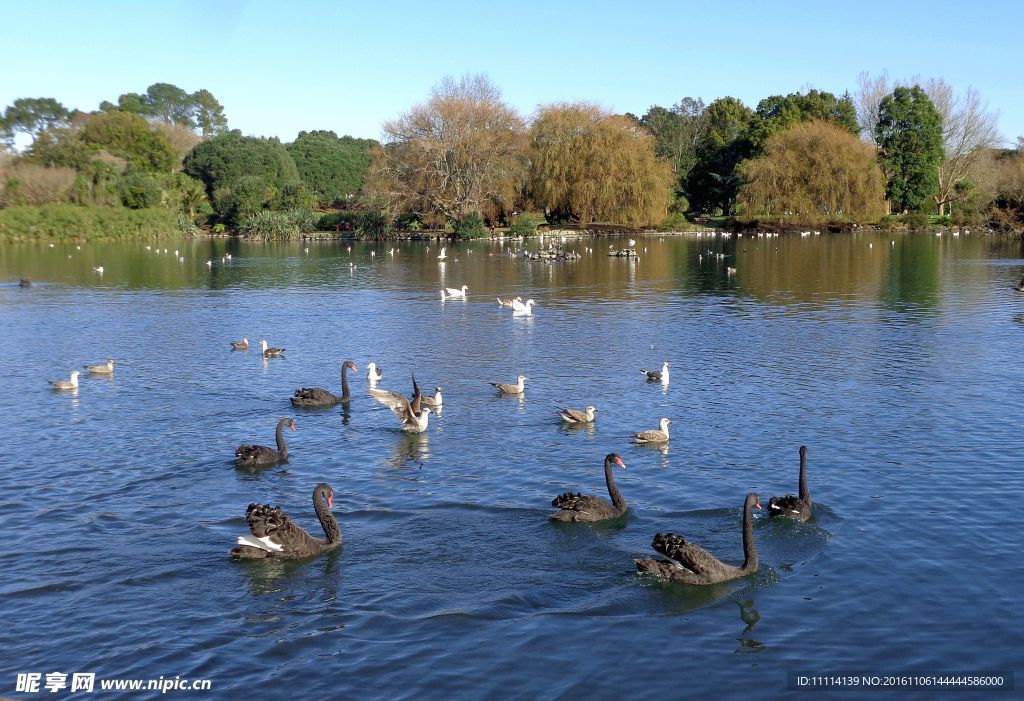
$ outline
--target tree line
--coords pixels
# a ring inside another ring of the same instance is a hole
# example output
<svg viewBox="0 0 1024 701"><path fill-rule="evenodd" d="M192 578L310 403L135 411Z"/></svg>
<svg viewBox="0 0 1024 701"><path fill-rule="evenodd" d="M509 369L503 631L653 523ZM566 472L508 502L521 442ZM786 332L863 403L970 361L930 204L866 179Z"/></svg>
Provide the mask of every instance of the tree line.
<svg viewBox="0 0 1024 701"><path fill-rule="evenodd" d="M677 228L695 218L719 216L796 225L877 222L887 214L942 214L963 222L987 222L1019 232L1024 228L1024 150L1000 149L995 117L972 88L958 97L943 80L897 81L861 74L855 96L817 90L765 97L752 109L730 96L707 103L687 96L671 107L651 106L644 115L616 114L587 102L543 104L528 119L505 103L498 88L482 74L443 79L423 102L383 124L381 143L320 130L300 132L293 142L247 136L230 128L222 106L208 90L189 92L168 83L154 83L143 93L126 93L88 113L68 108L52 98L18 99L0 115L0 138L9 152L0 158L0 207L65 202L86 206L169 209L178 213L182 228L215 227L270 237L318 228L353 229L370 236L427 226L453 228L458 235L477 236L496 225L529 234L542 222ZM12 147L18 138L32 142L19 154Z"/></svg>

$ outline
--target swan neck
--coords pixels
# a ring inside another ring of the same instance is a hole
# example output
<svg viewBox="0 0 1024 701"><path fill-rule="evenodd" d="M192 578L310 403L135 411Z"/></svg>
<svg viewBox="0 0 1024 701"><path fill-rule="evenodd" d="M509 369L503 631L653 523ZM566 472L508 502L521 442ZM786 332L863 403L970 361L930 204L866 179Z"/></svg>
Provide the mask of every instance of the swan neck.
<svg viewBox="0 0 1024 701"><path fill-rule="evenodd" d="M285 421L280 421L277 426L275 437L276 439L277 450L281 457L285 457L288 451L285 443L284 434L284 427L286 423Z"/></svg>
<svg viewBox="0 0 1024 701"><path fill-rule="evenodd" d="M314 508L325 534L325 544L331 545L341 541L341 534L339 525L323 499L316 490L313 496Z"/></svg>
<svg viewBox="0 0 1024 701"><path fill-rule="evenodd" d="M614 481L612 461L606 459L604 469L607 487L613 506L620 510L624 510L626 506L626 502Z"/></svg>
<svg viewBox="0 0 1024 701"><path fill-rule="evenodd" d="M746 572L751 572L757 570L759 562L758 554L754 540L753 525L752 507L745 504L744 508L743 523L743 534L744 562L741 569Z"/></svg>
<svg viewBox="0 0 1024 701"><path fill-rule="evenodd" d="M343 363L341 371L342 399L347 401L350 397L350 391L347 377L348 365Z"/></svg>
<svg viewBox="0 0 1024 701"><path fill-rule="evenodd" d="M799 482L798 486L799 490L799 498L806 503L811 503L811 498L807 484L806 473L806 455L802 452L800 456L800 463Z"/></svg>

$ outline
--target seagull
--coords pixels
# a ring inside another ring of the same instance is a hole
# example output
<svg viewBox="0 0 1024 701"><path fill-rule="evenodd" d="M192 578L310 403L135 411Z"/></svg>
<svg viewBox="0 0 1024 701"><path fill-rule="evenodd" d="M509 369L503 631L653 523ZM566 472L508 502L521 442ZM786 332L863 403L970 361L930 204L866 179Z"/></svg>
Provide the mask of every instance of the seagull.
<svg viewBox="0 0 1024 701"><path fill-rule="evenodd" d="M501 298L496 298L500 306L505 307L513 307L516 301L523 302L520 296L515 298L506 300Z"/></svg>
<svg viewBox="0 0 1024 701"><path fill-rule="evenodd" d="M212 260L208 259L206 262L207 267L208 267L212 268L213 262Z"/></svg>
<svg viewBox="0 0 1024 701"><path fill-rule="evenodd" d="M598 410L593 405L588 405L584 411L559 407L558 414L565 422L573 424L584 424L594 422Z"/></svg>
<svg viewBox="0 0 1024 701"><path fill-rule="evenodd" d="M635 443L663 443L668 442L670 436L668 427L671 422L667 417L660 420L660 429L654 429L633 433L631 441Z"/></svg>
<svg viewBox="0 0 1024 701"><path fill-rule="evenodd" d="M56 381L48 381L54 389L61 390L73 390L77 389L79 384L78 381L79 371L75 370L70 373L70 379L65 381L64 380Z"/></svg>
<svg viewBox="0 0 1024 701"><path fill-rule="evenodd" d="M628 242L628 244L631 248L636 245L636 241L632 239L631 238Z"/></svg>
<svg viewBox="0 0 1024 701"><path fill-rule="evenodd" d="M112 359L108 359L105 363L101 364L87 365L83 366L91 373L96 374L105 374L112 375L114 371L114 362Z"/></svg>
<svg viewBox="0 0 1024 701"><path fill-rule="evenodd" d="M668 384L670 378L668 361L664 362L660 371L655 371L641 370L641 372L647 376L648 381L659 381L664 384Z"/></svg>
<svg viewBox="0 0 1024 701"><path fill-rule="evenodd" d="M104 273L104 268L103 266L99 266L94 268L94 271L101 275Z"/></svg>
<svg viewBox="0 0 1024 701"><path fill-rule="evenodd" d="M283 348L269 347L266 340L261 340L260 342L263 358L276 357L283 357L283 353L286 349Z"/></svg>
<svg viewBox="0 0 1024 701"><path fill-rule="evenodd" d="M441 261L445 260L447 258L446 253L446 248L442 247L437 257L438 260Z"/></svg>
<svg viewBox="0 0 1024 701"><path fill-rule="evenodd" d="M499 393L506 394L519 395L523 394L525 389L524 382L528 377L521 375L517 377L517 384L497 383L491 382L490 384L497 389Z"/></svg>
<svg viewBox="0 0 1024 701"><path fill-rule="evenodd" d="M370 362L366 365L367 373L367 380L372 384L373 384L379 381L383 375L382 369L377 366L374 362Z"/></svg>

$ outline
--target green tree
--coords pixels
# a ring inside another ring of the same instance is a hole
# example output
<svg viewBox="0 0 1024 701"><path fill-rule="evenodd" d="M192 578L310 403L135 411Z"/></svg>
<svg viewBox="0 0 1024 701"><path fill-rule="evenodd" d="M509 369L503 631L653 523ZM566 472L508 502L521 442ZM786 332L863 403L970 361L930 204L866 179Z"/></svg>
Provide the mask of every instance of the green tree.
<svg viewBox="0 0 1024 701"><path fill-rule="evenodd" d="M353 138L349 136L339 137L332 131L299 132L295 141L286 146L295 161L300 178L322 203L340 202L359 191L370 165L370 150L377 143L373 140Z"/></svg>
<svg viewBox="0 0 1024 701"><path fill-rule="evenodd" d="M119 111L93 113L86 121L81 130L81 139L86 144L126 159L137 170L156 172L172 172L178 161L177 153L166 135L155 129L141 116Z"/></svg>
<svg viewBox="0 0 1024 701"><path fill-rule="evenodd" d="M879 161L887 177L886 193L894 212L918 211L927 200L937 194L939 187L939 168L943 158L943 126L941 117L932 102L919 85L911 88L897 87L892 94L883 98L879 106L879 119L875 132L879 150Z"/></svg>
<svg viewBox="0 0 1024 701"><path fill-rule="evenodd" d="M655 152L658 157L667 159L672 163L674 172L679 179L684 180L696 162L696 150L703 133L705 123L703 116L705 105L701 99L686 97L670 108L654 105L641 117L636 120L649 131L655 140Z"/></svg>
<svg viewBox="0 0 1024 701"><path fill-rule="evenodd" d="M155 207L161 203L162 195L162 189L159 181L151 175L137 173L121 178L118 189L122 204L127 208L136 209Z"/></svg>
<svg viewBox="0 0 1024 701"><path fill-rule="evenodd" d="M186 156L183 165L184 172L202 182L217 214L233 225L243 216L265 208L279 208L282 194L291 192L300 182L296 165L288 151L276 138L267 139L244 136L236 130L215 137L199 144Z"/></svg>
<svg viewBox="0 0 1024 701"><path fill-rule="evenodd" d="M754 113L736 98L724 97L714 101L705 109L703 131L696 148L696 162L687 179L685 191L691 207L697 211L708 213L718 211L728 215L733 212L741 180L736 170L737 166L751 151L750 130L754 120Z"/></svg>
<svg viewBox="0 0 1024 701"><path fill-rule="evenodd" d="M751 139L755 150L759 151L769 136L784 130L797 123L816 119L835 123L852 134L857 135L860 129L857 118L856 106L852 98L847 94L837 97L831 93L811 89L805 94L793 93L786 96L776 95L761 100L755 111L757 117L752 128Z"/></svg>
<svg viewBox="0 0 1024 701"><path fill-rule="evenodd" d="M73 112L53 98L19 98L6 108L0 120L0 136L8 145L12 144L17 133L28 134L34 142L45 130L67 125Z"/></svg>
<svg viewBox="0 0 1024 701"><path fill-rule="evenodd" d="M100 103L100 110L105 112L124 111L151 119L184 126L207 137L225 132L227 128L227 120L224 115L223 108L210 91L202 89L190 94L178 86L167 83L156 83L148 87L145 94L133 93L125 93L120 96L116 105L107 101Z"/></svg>

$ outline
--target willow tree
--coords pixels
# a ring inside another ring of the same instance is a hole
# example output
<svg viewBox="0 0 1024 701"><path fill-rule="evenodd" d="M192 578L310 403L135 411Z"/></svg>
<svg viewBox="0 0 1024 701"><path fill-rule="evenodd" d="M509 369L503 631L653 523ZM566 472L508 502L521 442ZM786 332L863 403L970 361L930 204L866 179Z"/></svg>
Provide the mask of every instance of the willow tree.
<svg viewBox="0 0 1024 701"><path fill-rule="evenodd" d="M435 214L457 221L474 212L492 216L501 210L512 208L521 191L525 170L525 124L516 111L502 101L499 89L483 75L467 75L456 81L448 76L433 89L430 99L383 126L384 142L371 178L371 195L386 195L393 206L426 215Z"/></svg>
<svg viewBox="0 0 1024 701"><path fill-rule="evenodd" d="M671 163L655 156L655 139L632 119L607 113L595 105L583 103L549 105L540 108L531 129L531 179L534 202L551 212L582 223L605 222L633 226L658 225L666 218L674 181Z"/></svg>
<svg viewBox="0 0 1024 701"><path fill-rule="evenodd" d="M746 181L740 190L739 199L744 219L770 218L803 225L817 224L837 219L860 222L875 221L885 213L885 178L876 160L875 148L861 141L846 128L829 122L815 120L797 124L768 138L762 157L745 161L740 166L740 173Z"/></svg>

